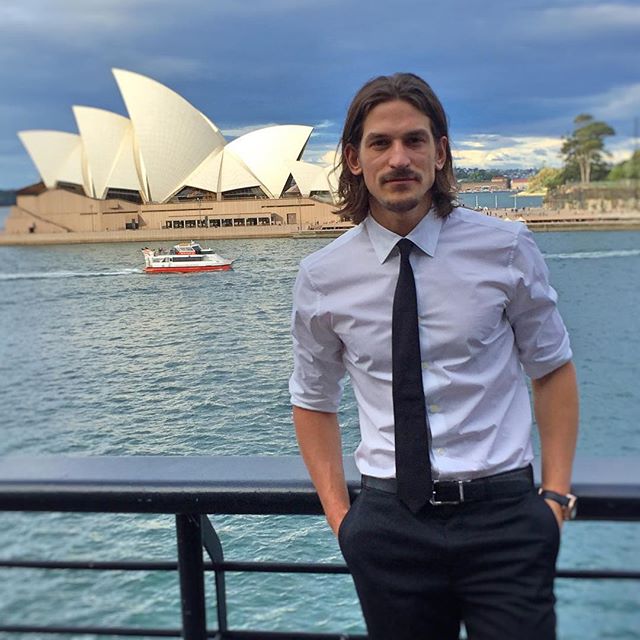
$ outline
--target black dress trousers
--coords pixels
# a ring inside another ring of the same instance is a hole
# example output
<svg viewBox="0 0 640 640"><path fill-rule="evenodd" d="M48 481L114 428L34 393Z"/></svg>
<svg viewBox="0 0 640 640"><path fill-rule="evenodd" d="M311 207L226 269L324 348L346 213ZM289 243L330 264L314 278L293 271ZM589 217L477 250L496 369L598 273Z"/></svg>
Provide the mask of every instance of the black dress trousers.
<svg viewBox="0 0 640 640"><path fill-rule="evenodd" d="M556 626L553 585L560 535L554 513L533 488L520 496L445 506L428 505L415 515L394 494L371 488L364 488L351 507L339 530L339 543L355 584L371 640L455 640L459 638L460 624L463 620L469 640L554 640Z"/></svg>

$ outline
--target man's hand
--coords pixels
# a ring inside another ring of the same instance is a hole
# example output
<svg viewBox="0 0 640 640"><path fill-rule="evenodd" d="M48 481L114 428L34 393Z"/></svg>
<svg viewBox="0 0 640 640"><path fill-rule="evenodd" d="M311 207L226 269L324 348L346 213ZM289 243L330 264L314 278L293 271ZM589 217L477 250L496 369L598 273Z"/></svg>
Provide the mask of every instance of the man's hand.
<svg viewBox="0 0 640 640"><path fill-rule="evenodd" d="M561 530L564 523L564 519L561 505L557 502L549 499L545 499L545 501L552 511L557 521L559 529Z"/></svg>

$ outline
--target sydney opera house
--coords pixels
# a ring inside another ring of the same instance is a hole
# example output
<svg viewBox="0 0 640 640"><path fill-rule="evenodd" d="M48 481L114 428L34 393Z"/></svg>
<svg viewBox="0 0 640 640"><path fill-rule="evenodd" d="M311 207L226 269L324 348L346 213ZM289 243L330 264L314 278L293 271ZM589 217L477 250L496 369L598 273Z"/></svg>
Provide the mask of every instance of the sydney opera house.
<svg viewBox="0 0 640 640"><path fill-rule="evenodd" d="M5 233L65 233L140 232L126 235L128 240L156 231L171 230L172 235L188 234L188 229L200 229L200 235L268 235L312 228L334 221L332 201L335 185L334 169L301 160L313 127L298 125L269 126L227 141L217 125L178 94L153 79L126 70L112 70L129 117L94 107L73 106L78 133L44 130L23 131L18 134L41 177L41 182L21 190L6 223Z"/></svg>

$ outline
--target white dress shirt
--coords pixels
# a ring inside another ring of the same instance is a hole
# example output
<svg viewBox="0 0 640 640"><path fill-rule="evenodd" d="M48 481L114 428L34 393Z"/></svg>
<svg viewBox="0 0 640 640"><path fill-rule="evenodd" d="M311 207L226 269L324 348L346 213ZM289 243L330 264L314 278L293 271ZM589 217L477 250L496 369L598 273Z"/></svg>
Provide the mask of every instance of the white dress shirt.
<svg viewBox="0 0 640 640"><path fill-rule="evenodd" d="M467 479L498 473L525 466L532 460L530 403L524 373L535 380L572 359L567 332L556 306L557 295L549 283L547 268L531 234L523 224L496 219L458 207L445 220L436 216L433 208L407 236L416 246L410 257L416 281L424 393L432 436L431 462L435 478ZM398 236L368 216L364 222L302 261L295 286L292 325L294 349L294 370L290 380L291 404L311 410L337 413L346 373L350 376L358 406L361 440L354 457L362 474L388 478L395 476L394 435L391 364L392 303L399 270Z"/></svg>

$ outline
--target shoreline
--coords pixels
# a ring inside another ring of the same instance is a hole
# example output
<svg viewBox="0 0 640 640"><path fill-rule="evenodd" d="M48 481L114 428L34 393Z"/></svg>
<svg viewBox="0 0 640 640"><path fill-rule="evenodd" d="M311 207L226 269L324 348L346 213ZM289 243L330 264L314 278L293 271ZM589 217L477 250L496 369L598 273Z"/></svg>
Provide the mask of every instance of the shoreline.
<svg viewBox="0 0 640 640"><path fill-rule="evenodd" d="M303 229L296 225L284 225L248 227L177 229L130 230L114 231L38 233L9 234L0 229L0 246L22 246L119 243L128 242L165 242L190 240L196 238L202 241L209 240L235 240L285 238L299 239L314 238L336 238L344 231L309 229ZM599 214L583 211L563 212L544 210L536 211L532 210L522 211L500 210L514 217L500 215L494 210L487 213L493 217L523 222L533 231L609 231L640 230L640 212L626 212Z"/></svg>

